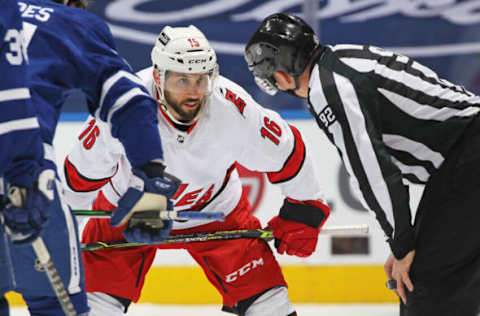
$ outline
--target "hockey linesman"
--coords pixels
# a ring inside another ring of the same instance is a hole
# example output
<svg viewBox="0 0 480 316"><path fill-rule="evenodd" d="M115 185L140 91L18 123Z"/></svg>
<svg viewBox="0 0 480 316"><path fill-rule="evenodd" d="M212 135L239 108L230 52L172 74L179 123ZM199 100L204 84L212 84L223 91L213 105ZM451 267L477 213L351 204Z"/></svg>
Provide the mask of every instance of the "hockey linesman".
<svg viewBox="0 0 480 316"><path fill-rule="evenodd" d="M128 191L116 216L121 219L127 216L132 207L143 195L143 191L172 195L178 186L163 177L163 155L157 123L157 104L123 59L117 54L112 36L106 24L96 16L80 8L73 8L68 6L84 7L85 3L79 0L65 1L66 5L44 0L26 0L17 2L23 19L23 34L29 59L28 74L32 102L38 117L47 167L55 169L55 156L52 142L62 105L71 90L80 89L86 96L89 112L107 125L110 133L123 144L134 173L137 186ZM9 275L8 268L13 271L9 286L2 288L1 294L10 289L22 293L32 315L64 315L45 273L34 270L35 256L31 247L16 245L34 238L39 234L38 226L46 225L40 235L46 244L56 268L69 294L78 315L89 311L84 286L84 278L75 219L61 196L61 183L57 181L52 188L56 198L51 208L43 209L41 204L35 204L36 193L26 185L27 192L26 203L28 208L31 202L34 207L27 214L12 211L7 226L19 230L22 235L13 235L8 246L12 264L2 267L1 275ZM154 229L141 225L127 228L125 232L131 241L136 241L135 236L142 235L143 239L163 240L168 230ZM10 44L10 51L17 47ZM48 217L48 223L43 223Z"/></svg>
<svg viewBox="0 0 480 316"><path fill-rule="evenodd" d="M338 150L364 205L374 212L388 239L392 253L385 263L386 274L401 299L401 315L476 315L480 302L480 245L478 199L480 192L480 122L478 118L480 98L461 87L439 78L434 71L405 56L372 46L350 45L325 46L320 44L312 29L301 18L288 14L275 14L266 18L251 38L245 49L245 59L257 82L267 92L283 91L308 100L308 108L318 124ZM409 203L408 182L426 185L413 225Z"/></svg>
<svg viewBox="0 0 480 316"><path fill-rule="evenodd" d="M261 228L260 222L253 215L236 170L236 161L252 170L267 172L269 181L279 186L286 197L279 213L268 223L274 230L279 252L307 258L315 249L319 231L331 211L324 201L318 175L299 131L285 122L277 113L261 107L239 86L223 76L219 76L216 55L203 33L194 26L173 28L166 25L158 37L152 51L153 66L138 72L149 91L159 101L159 124L165 156L166 171L181 178L183 183L173 197L174 209L204 212L221 211L227 215L225 221L200 221L174 222L171 234L202 233L229 230ZM283 275L269 245L263 240L239 239L235 240L189 243L164 247L186 249L202 268L208 279L223 297L224 310L240 315L290 316L297 315L289 300ZM100 192L93 206L94 209L114 209L122 192L127 189L131 174L122 146L110 134L104 123L89 118L80 136L89 134L98 129L94 141L84 136L75 140L74 147L65 162L65 174L70 188L69 201L73 206L82 205L83 198L101 186ZM129 302L138 300L145 276L152 263L156 248L150 246L130 249L104 249L100 251L83 253L89 304L93 315L122 315ZM120 228L112 228L107 219L89 219L82 234L82 243L123 240Z"/></svg>

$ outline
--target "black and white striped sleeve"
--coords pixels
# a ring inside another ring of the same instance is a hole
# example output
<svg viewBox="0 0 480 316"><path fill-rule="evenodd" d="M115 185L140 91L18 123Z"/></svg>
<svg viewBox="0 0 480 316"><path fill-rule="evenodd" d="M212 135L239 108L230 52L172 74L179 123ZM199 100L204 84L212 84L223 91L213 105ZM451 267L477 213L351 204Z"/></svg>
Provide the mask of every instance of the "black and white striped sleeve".
<svg viewBox="0 0 480 316"><path fill-rule="evenodd" d="M377 217L385 232L390 239L392 250L397 257L402 257L413 248L413 229L411 225L411 219L408 192L408 188L403 185L401 172L393 163L382 141L380 133L376 129L375 117L363 108L361 97L347 77L337 74L325 73L321 75L323 79L328 79L334 86L338 87L337 93L331 94L329 98L336 98L343 106L336 112L338 122L342 125L343 139L338 140L343 149L342 158L358 182L360 190L369 208L376 212Z"/></svg>
<svg viewBox="0 0 480 316"><path fill-rule="evenodd" d="M413 228L411 224L411 216L409 204L408 188L403 184L401 171L394 163L382 139L382 135L378 127L380 122L373 100L374 96L367 83L354 81L347 73L332 71L327 67L320 67L318 76L321 92L312 85L311 92L310 102L314 104L319 99L318 95L324 95L326 107L330 107L335 116L335 121L327 127L329 136L336 146L340 153L346 169L353 178L353 183L357 185L365 204L374 211L379 222L388 238L393 252L398 259L413 249ZM324 108L319 111L326 112Z"/></svg>
<svg viewBox="0 0 480 316"><path fill-rule="evenodd" d="M374 211L389 240L394 255L399 259L413 249L413 232L409 202L408 188L404 181L426 183L433 172L440 167L451 148L461 136L466 127L480 111L479 104L480 98L464 89L438 77L433 71L407 57L377 47L354 45L338 45L328 49L319 61L310 81L310 103L318 122L339 150L348 172L353 176L368 207ZM328 119L327 111L335 115L335 120Z"/></svg>

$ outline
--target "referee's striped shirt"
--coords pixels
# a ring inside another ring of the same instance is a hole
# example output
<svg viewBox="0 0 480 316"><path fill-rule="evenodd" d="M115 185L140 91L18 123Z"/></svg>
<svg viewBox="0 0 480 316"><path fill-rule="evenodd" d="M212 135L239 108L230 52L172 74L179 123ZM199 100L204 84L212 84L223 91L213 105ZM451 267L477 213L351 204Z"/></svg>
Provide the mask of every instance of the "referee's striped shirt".
<svg viewBox="0 0 480 316"><path fill-rule="evenodd" d="M449 151L462 134L467 126L479 112L480 98L461 87L439 78L433 71L405 56L371 46L351 45L326 46L312 70L309 85L309 107L317 122L337 148L359 194L365 206L374 211L378 220L389 239L392 250L396 257L400 258L413 248L413 234L407 183L426 183L433 172L441 166Z"/></svg>

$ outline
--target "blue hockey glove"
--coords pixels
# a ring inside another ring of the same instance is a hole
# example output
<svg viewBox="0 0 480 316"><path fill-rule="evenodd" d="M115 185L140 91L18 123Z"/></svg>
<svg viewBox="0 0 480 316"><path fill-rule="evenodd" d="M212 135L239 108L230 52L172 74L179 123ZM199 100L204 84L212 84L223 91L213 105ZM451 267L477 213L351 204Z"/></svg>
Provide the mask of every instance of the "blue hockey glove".
<svg viewBox="0 0 480 316"><path fill-rule="evenodd" d="M142 218L142 213L156 211L173 210L173 205L170 199L177 190L180 183L178 179L168 174L163 171L163 165L154 162L150 162L143 166L133 170L133 176L130 181L129 188L119 201L117 207L114 211L110 220L110 224L115 227L121 226L128 222L127 226L122 233L128 242L150 243L161 242L167 238L172 228L172 220L166 220Z"/></svg>
<svg viewBox="0 0 480 316"><path fill-rule="evenodd" d="M7 231L13 243L22 244L28 244L35 240L40 234L42 230L46 225L48 217L47 211L54 196L54 190L55 172L50 169L42 169L32 186L27 188L14 186L9 186L7 194L8 199L6 207L0 212L2 216Z"/></svg>

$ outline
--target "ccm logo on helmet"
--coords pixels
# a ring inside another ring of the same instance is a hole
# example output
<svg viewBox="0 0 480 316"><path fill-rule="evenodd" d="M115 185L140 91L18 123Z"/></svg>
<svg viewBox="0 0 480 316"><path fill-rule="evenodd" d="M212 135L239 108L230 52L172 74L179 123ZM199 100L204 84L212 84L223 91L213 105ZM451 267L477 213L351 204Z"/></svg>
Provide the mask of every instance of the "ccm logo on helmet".
<svg viewBox="0 0 480 316"><path fill-rule="evenodd" d="M228 283L232 282L236 280L240 277L246 274L252 270L257 268L259 266L263 266L264 264L263 258L259 258L259 259L251 261L236 271L227 275L226 278L226 282Z"/></svg>
<svg viewBox="0 0 480 316"><path fill-rule="evenodd" d="M207 61L207 59L191 59L193 60L189 60L188 63L191 64L195 64L206 63Z"/></svg>

